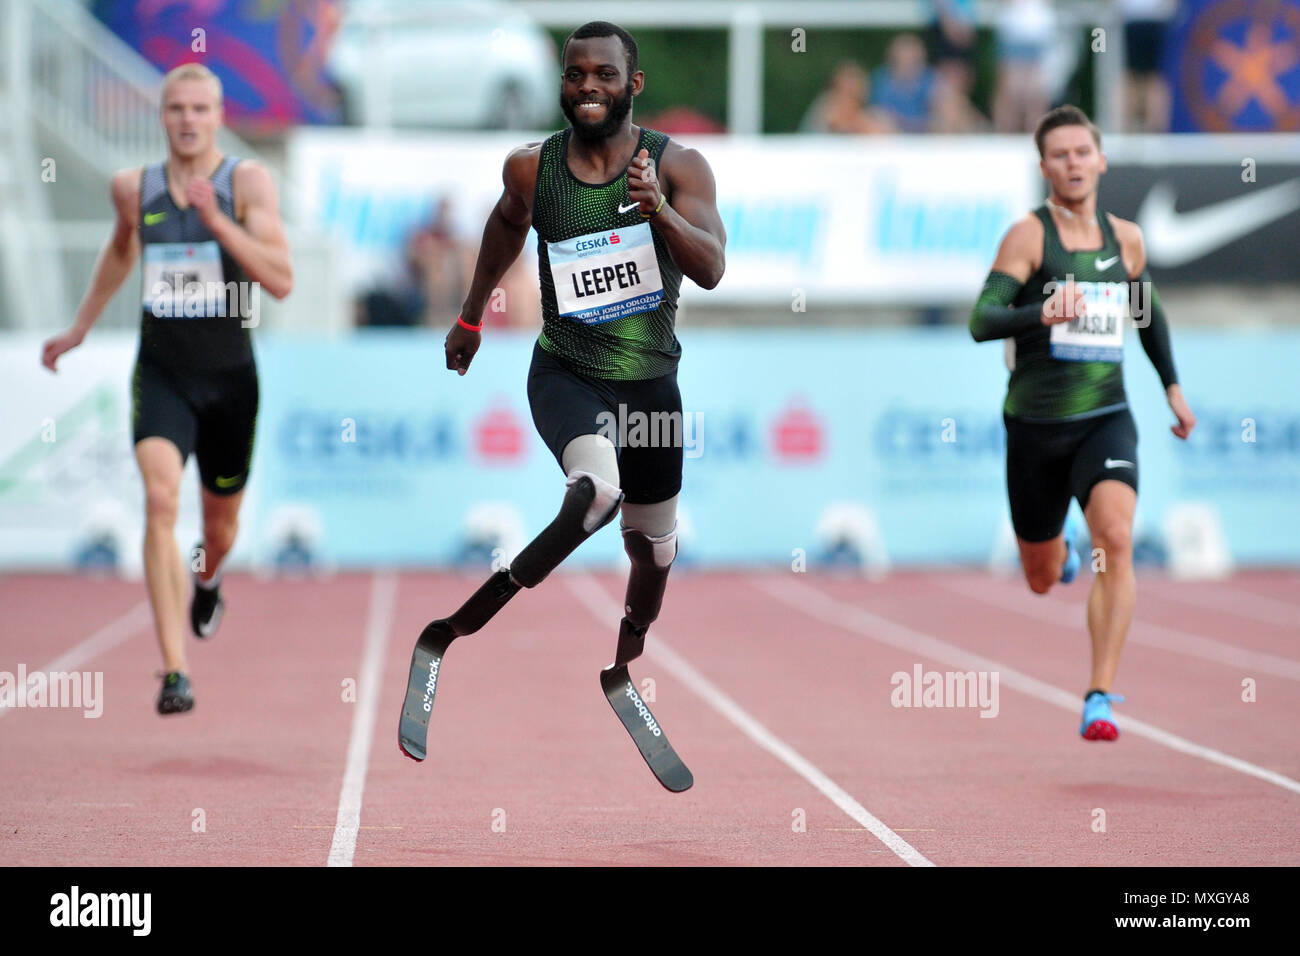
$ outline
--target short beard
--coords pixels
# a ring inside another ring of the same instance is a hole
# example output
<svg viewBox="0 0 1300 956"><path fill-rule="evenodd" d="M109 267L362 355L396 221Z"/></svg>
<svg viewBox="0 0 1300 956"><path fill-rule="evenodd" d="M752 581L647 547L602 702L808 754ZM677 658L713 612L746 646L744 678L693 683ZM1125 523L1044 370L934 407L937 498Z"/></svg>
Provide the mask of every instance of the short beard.
<svg viewBox="0 0 1300 956"><path fill-rule="evenodd" d="M633 86L629 80L622 96L613 99L608 108L606 117L598 123L593 124L579 121L575 109L561 92L560 105L576 136L585 142L600 142L609 138L619 131L631 111L633 96Z"/></svg>

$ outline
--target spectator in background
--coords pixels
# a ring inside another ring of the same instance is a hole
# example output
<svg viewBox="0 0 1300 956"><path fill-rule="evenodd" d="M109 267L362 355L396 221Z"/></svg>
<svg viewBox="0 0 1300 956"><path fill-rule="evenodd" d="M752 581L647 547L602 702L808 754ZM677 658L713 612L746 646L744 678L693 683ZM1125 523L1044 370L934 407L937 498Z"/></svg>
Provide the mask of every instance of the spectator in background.
<svg viewBox="0 0 1300 956"><path fill-rule="evenodd" d="M939 75L950 78L954 85L969 95L973 86L976 31L975 0L931 0L932 20L927 30L931 58Z"/></svg>
<svg viewBox="0 0 1300 956"><path fill-rule="evenodd" d="M976 108L971 99L975 75L974 65L976 35L975 0L931 0L932 20L927 31L927 38L935 73L937 87L932 106L931 131L938 133L963 133L985 131L989 122Z"/></svg>
<svg viewBox="0 0 1300 956"><path fill-rule="evenodd" d="M479 244L467 240L457 228L455 209L451 196L443 195L433 205L430 216L415 229L408 242L407 253L408 271L416 287L419 306L418 324L434 327L454 324L469 288ZM488 327L532 327L540 324L540 301L537 295L535 259L521 255L506 272L485 309L483 320Z"/></svg>
<svg viewBox="0 0 1300 956"><path fill-rule="evenodd" d="M451 199L445 195L437 200L430 217L415 230L408 243L407 256L419 287L423 306L420 324L438 327L453 323L467 287L467 277L464 271L459 245L454 234Z"/></svg>
<svg viewBox="0 0 1300 956"><path fill-rule="evenodd" d="M898 128L904 132L924 132L929 130L936 87L934 72L927 65L925 47L916 34L904 33L894 37L887 48L885 65L876 69L872 78L872 103L890 116Z"/></svg>
<svg viewBox="0 0 1300 956"><path fill-rule="evenodd" d="M804 132L862 134L888 133L894 131L894 125L888 116L867 106L870 85L866 72L857 64L846 60L837 66L826 89L815 99L802 120L800 130Z"/></svg>
<svg viewBox="0 0 1300 956"><path fill-rule="evenodd" d="M1156 133L1169 131L1170 89L1160 69L1167 20L1176 12L1176 0L1120 0L1120 10L1123 17L1126 67L1124 113L1126 131Z"/></svg>
<svg viewBox="0 0 1300 956"><path fill-rule="evenodd" d="M1040 117L1048 111L1050 101L1045 64L1054 38L1055 18L1051 5L1045 0L1002 0L996 24L996 38L998 69L993 107L993 119L996 130L1003 133L1029 132L1034 129Z"/></svg>
<svg viewBox="0 0 1300 956"><path fill-rule="evenodd" d="M449 227L449 202L443 198L432 205L428 217L418 222L407 237L401 260L395 272L376 278L372 286L360 295L355 304L357 325L376 327L415 327L429 324L430 316L441 317L444 312L443 300L457 289L447 287L458 281L456 274L458 260Z"/></svg>

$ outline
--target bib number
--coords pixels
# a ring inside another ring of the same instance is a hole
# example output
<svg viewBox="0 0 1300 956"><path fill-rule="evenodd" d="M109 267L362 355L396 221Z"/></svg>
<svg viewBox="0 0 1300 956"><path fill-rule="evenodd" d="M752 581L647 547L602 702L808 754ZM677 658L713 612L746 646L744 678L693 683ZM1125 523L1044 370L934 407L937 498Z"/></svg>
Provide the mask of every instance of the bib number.
<svg viewBox="0 0 1300 956"><path fill-rule="evenodd" d="M662 298L663 290L650 224L642 223L633 226L595 233L563 241L547 243L549 259L559 315L581 324L594 325L657 309Z"/></svg>
<svg viewBox="0 0 1300 956"><path fill-rule="evenodd" d="M145 246L142 267L142 307L158 318L194 318L225 317L227 309L227 297L219 244L214 240L195 243L152 243Z"/></svg>
<svg viewBox="0 0 1300 956"><path fill-rule="evenodd" d="M1129 287L1127 283L1105 282L1076 282L1075 287L1083 291L1086 304L1086 316L1050 326L1050 351L1053 358L1064 361L1117 363L1122 360L1124 322L1129 316Z"/></svg>

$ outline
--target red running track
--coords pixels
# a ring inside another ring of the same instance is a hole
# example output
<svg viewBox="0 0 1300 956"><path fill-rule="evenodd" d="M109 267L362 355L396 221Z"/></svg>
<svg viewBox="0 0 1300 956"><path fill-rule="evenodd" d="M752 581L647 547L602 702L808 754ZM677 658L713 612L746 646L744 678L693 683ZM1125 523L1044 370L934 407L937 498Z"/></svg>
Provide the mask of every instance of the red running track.
<svg viewBox="0 0 1300 956"><path fill-rule="evenodd" d="M693 790L674 796L656 784L598 689L598 671L612 659L622 581L614 575L555 574L536 591L521 593L482 633L455 643L444 663L426 763L416 765L398 753L396 727L412 641L426 622L455 608L480 580L461 574L347 574L324 580L227 578L228 607L219 635L188 645L197 703L191 714L162 718L152 711L159 661L141 584L57 576L0 578L0 672L54 670L102 672L102 717L67 708L0 708L0 865L228 865L647 864L660 865L1295 865L1300 863L1300 574L1252 573L1208 585L1145 577L1117 688L1129 698L1116 712L1124 736L1115 744L1082 742L1077 726L1088 657L1082 618L1087 579L1039 599L1017 582L978 573L900 573L880 582L806 574L693 573L680 568L633 678L654 681L654 712L697 778ZM975 707L895 708L891 677L923 671L987 670L999 674L997 715L988 720ZM1253 681L1255 701L1243 701L1243 681Z"/></svg>

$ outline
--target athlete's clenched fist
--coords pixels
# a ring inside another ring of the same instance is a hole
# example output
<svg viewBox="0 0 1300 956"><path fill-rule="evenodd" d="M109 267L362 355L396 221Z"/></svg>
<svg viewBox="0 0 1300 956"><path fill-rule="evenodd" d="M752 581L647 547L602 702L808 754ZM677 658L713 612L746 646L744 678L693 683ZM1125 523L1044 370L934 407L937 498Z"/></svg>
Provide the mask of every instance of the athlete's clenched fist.
<svg viewBox="0 0 1300 956"><path fill-rule="evenodd" d="M1086 317L1088 311L1083 287L1071 281L1057 283L1049 298L1044 301L1042 311L1042 323L1048 326L1063 323L1073 319Z"/></svg>
<svg viewBox="0 0 1300 956"><path fill-rule="evenodd" d="M445 340L446 364L447 369L456 371L461 375L465 374L481 343L481 332L468 329L458 320L452 327Z"/></svg>
<svg viewBox="0 0 1300 956"><path fill-rule="evenodd" d="M196 209L201 221L205 224L210 224L219 213L219 209L214 188L210 180L197 178L192 180L187 184L186 195L187 202Z"/></svg>
<svg viewBox="0 0 1300 956"><path fill-rule="evenodd" d="M654 162L650 157L647 149L642 148L632 160L627 171L629 200L639 203L639 211L644 215L652 215L659 209L662 198Z"/></svg>

